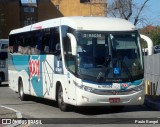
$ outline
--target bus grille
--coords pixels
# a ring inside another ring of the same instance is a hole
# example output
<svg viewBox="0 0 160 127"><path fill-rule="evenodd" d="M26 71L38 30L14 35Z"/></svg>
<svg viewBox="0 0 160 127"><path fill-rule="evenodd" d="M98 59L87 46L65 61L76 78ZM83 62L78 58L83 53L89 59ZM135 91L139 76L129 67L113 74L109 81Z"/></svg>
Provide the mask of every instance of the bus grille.
<svg viewBox="0 0 160 127"><path fill-rule="evenodd" d="M133 89L129 90L125 90L125 92L123 89L123 91L109 90L101 90L95 89L97 90L92 91L92 93L100 95L114 95L116 92L116 95L127 95L135 93L137 91L131 90Z"/></svg>

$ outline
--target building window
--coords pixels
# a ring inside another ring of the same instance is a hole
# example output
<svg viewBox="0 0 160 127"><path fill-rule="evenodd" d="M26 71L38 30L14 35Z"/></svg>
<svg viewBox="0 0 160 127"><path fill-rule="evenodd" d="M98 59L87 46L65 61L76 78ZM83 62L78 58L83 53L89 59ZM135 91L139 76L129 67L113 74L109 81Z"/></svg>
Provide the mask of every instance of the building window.
<svg viewBox="0 0 160 127"><path fill-rule="evenodd" d="M106 3L106 0L80 0L80 3L90 3L101 4L99 3L104 4Z"/></svg>
<svg viewBox="0 0 160 127"><path fill-rule="evenodd" d="M56 9L59 10L59 5L56 5Z"/></svg>
<svg viewBox="0 0 160 127"><path fill-rule="evenodd" d="M34 7L24 7L24 12L27 13L34 13L35 9L34 11Z"/></svg>
<svg viewBox="0 0 160 127"><path fill-rule="evenodd" d="M33 6L37 7L37 5L39 1L40 0L20 0L19 2L20 6Z"/></svg>
<svg viewBox="0 0 160 127"><path fill-rule="evenodd" d="M27 19L25 20L24 21L24 26L30 25L35 23L35 20L31 19Z"/></svg>
<svg viewBox="0 0 160 127"><path fill-rule="evenodd" d="M83 3L90 2L90 0L80 0L80 3Z"/></svg>

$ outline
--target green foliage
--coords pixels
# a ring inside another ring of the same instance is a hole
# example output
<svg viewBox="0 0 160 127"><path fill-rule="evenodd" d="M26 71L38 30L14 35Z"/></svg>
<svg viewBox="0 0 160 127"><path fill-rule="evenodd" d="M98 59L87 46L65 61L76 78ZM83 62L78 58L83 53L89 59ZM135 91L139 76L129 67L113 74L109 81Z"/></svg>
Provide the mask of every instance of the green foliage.
<svg viewBox="0 0 160 127"><path fill-rule="evenodd" d="M147 48L147 44L143 39L139 40L141 41L141 45L143 48Z"/></svg>
<svg viewBox="0 0 160 127"><path fill-rule="evenodd" d="M154 28L149 34L149 36L152 40L155 46L156 45L160 45L160 27L158 26Z"/></svg>
<svg viewBox="0 0 160 127"><path fill-rule="evenodd" d="M150 37L153 42L154 45L160 45L160 26L154 26L156 27L152 26L148 26L138 31L140 32L140 33L145 35L149 37ZM142 41L142 47L145 47L146 49L147 45L146 42L142 40L141 43Z"/></svg>

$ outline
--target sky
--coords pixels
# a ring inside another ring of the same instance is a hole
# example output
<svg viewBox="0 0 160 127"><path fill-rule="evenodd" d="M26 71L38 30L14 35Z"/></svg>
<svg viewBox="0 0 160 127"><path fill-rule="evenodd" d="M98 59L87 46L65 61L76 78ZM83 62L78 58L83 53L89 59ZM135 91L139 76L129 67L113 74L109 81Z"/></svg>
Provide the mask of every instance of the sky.
<svg viewBox="0 0 160 127"><path fill-rule="evenodd" d="M145 14L152 24L153 25L155 26L158 25L160 26L160 0L151 0L147 3L147 7L144 11ZM136 0L139 1L143 1L141 0Z"/></svg>
<svg viewBox="0 0 160 127"><path fill-rule="evenodd" d="M149 0L146 5L146 6L143 11L143 15L142 13L143 17L145 17L148 21L149 25L158 26L160 26L160 0ZM134 1L138 4L142 4L145 0L136 0ZM138 24L137 26L139 27L143 27L142 24Z"/></svg>
<svg viewBox="0 0 160 127"><path fill-rule="evenodd" d="M143 11L142 16L143 17L148 20L148 23L149 25L158 26L156 25L160 26L160 0L149 0L146 5ZM136 4L140 5L146 0L134 0ZM143 26L147 24L138 24L137 27L145 27ZM112 2L114 0L107 0L108 2Z"/></svg>

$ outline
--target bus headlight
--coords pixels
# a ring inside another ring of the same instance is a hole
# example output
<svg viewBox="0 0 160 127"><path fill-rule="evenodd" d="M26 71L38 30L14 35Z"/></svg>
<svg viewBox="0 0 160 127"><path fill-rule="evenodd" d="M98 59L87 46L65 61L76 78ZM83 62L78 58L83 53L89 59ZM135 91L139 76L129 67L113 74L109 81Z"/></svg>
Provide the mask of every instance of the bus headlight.
<svg viewBox="0 0 160 127"><path fill-rule="evenodd" d="M93 92L95 90L93 88L86 86L84 86L83 90L84 88L84 90L89 92Z"/></svg>
<svg viewBox="0 0 160 127"><path fill-rule="evenodd" d="M95 89L91 87L85 86L81 84L81 85L77 83L74 84L79 88L88 92L89 92L93 93Z"/></svg>
<svg viewBox="0 0 160 127"><path fill-rule="evenodd" d="M144 84L140 85L136 87L132 88L132 90L136 91L140 91L144 89L144 85L142 85Z"/></svg>

